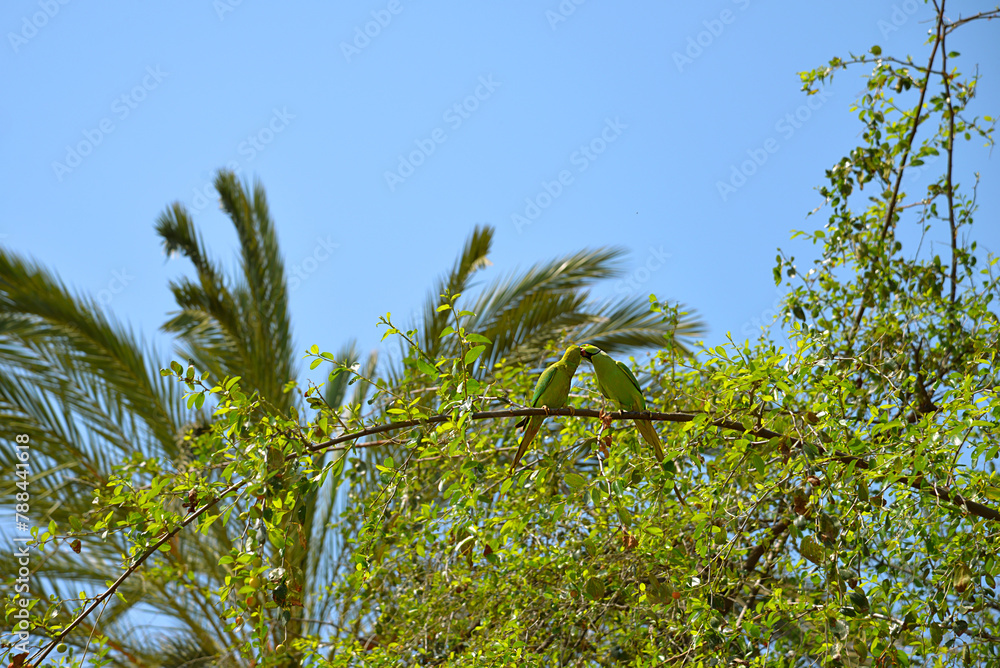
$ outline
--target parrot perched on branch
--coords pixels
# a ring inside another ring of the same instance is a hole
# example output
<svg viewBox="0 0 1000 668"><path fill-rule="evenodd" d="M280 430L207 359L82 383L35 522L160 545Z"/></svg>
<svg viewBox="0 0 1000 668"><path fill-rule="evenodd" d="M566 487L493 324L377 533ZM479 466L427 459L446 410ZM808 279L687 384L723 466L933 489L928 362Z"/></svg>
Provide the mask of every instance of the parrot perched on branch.
<svg viewBox="0 0 1000 668"><path fill-rule="evenodd" d="M581 346L581 356L592 363L596 376L599 390L604 397L617 404L621 411L646 411L646 404L639 383L627 365L615 360L594 345ZM644 440L653 448L655 456L660 463L665 459L661 443L650 421L636 419L634 422Z"/></svg>
<svg viewBox="0 0 1000 668"><path fill-rule="evenodd" d="M560 408L564 406L567 400L573 376L581 360L581 351L579 347L573 346L567 349L560 360L546 368L537 381L530 405L534 407ZM513 460L510 471L514 471L523 455L536 435L545 418L544 415L524 417L516 426L525 428L522 440Z"/></svg>

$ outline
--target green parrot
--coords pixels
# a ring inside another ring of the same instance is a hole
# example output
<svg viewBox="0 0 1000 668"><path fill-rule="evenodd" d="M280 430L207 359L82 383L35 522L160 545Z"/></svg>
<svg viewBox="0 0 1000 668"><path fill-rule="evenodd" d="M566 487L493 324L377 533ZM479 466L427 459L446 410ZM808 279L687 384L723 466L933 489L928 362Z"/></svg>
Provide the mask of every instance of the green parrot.
<svg viewBox="0 0 1000 668"><path fill-rule="evenodd" d="M570 346L565 352L560 360L546 368L537 381L531 401L531 407L560 408L564 406L568 397L572 378L581 360L581 349L576 346ZM513 460L510 471L514 471L523 455L536 435L545 418L544 415L524 417L516 426L525 428L522 440Z"/></svg>
<svg viewBox="0 0 1000 668"><path fill-rule="evenodd" d="M646 411L646 404L639 383L627 365L615 360L594 345L581 346L581 356L592 363L596 376L599 390L604 397L617 404L622 411ZM633 420L644 440L651 446L658 461L664 461L664 454L661 443L650 421L649 420Z"/></svg>

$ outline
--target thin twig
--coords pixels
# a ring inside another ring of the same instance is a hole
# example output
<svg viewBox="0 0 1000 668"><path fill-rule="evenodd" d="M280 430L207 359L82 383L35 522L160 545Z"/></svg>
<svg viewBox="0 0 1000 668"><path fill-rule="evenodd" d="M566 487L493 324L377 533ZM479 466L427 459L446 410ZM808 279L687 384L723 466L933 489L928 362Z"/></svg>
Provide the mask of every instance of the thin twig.
<svg viewBox="0 0 1000 668"><path fill-rule="evenodd" d="M39 654L33 660L29 659L28 666L38 666L59 642L81 623L101 602L110 597L127 578L133 573L153 554L165 543L200 516L212 508L226 495L246 484L245 480L232 484L200 508L183 520L173 529L166 533L137 558L133 562L125 571L106 591L94 598L90 605L86 608L55 638L45 647L41 649Z"/></svg>
<svg viewBox="0 0 1000 668"><path fill-rule="evenodd" d="M946 191L948 202L949 220L951 236L951 280L950 300L953 305L956 300L958 255L957 242L957 227L955 218L953 176L953 157L955 146L955 113L953 108L949 74L947 68L946 30L941 32L942 65L942 78L945 89L945 98L947 103L949 127L947 139L947 159ZM941 12L943 13L944 0L942 0Z"/></svg>
<svg viewBox="0 0 1000 668"><path fill-rule="evenodd" d="M943 39L944 11L944 0L942 0L937 19L937 36L934 43L921 88L918 102L915 108L915 114L912 127L901 160L880 235L879 244L883 245L893 221L902 180L907 164L908 159L921 119L921 114L937 50ZM869 289L867 281L864 288L864 294L858 309L848 340L849 348L859 327L864 314Z"/></svg>

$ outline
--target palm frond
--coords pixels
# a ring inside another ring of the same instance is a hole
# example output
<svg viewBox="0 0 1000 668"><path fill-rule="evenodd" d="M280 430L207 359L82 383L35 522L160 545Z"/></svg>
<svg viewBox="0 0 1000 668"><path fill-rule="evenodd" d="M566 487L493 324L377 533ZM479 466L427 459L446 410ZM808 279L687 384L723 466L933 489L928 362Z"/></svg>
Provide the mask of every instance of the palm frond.
<svg viewBox="0 0 1000 668"><path fill-rule="evenodd" d="M513 272L485 287L476 301L469 309L478 315L469 325L479 329L487 322L501 318L504 311L516 307L519 300L536 293L556 294L580 291L596 281L609 279L619 275L621 271L614 265L626 254L622 248L604 248L592 250L585 250L533 266L524 273Z"/></svg>
<svg viewBox="0 0 1000 668"><path fill-rule="evenodd" d="M215 184L224 209L230 217L236 229L240 243L243 277L249 298L244 305L245 327L255 328L255 344L249 352L255 368L271 369L275 372L267 376L269 387L259 387L265 396L274 401L280 395L282 385L293 377L291 330L284 265L263 186L258 182L254 183L252 195L248 186L241 183L233 172L223 169L216 177Z"/></svg>
<svg viewBox="0 0 1000 668"><path fill-rule="evenodd" d="M690 340L706 331L703 322L689 315L679 320L674 330L661 314L651 311L649 301L637 298L624 302L609 300L595 307L589 312L585 322L575 329L572 335L573 340L590 343L609 353L622 353L640 349L657 349L673 347L684 354L690 354Z"/></svg>
<svg viewBox="0 0 1000 668"><path fill-rule="evenodd" d="M219 267L209 259L204 244L183 204L176 202L166 209L158 218L154 228L162 240L165 253L169 256L180 253L190 260L198 272L207 293L221 299L226 295L227 291L225 279Z"/></svg>
<svg viewBox="0 0 1000 668"><path fill-rule="evenodd" d="M71 294L58 279L33 263L0 249L0 315L5 321L4 339L6 346L23 349L22 359L35 355L49 366L51 377L82 385L92 391L91 396L101 396L109 403L87 411L96 419L103 414L99 409L114 406L137 417L160 444L169 443L184 410L176 384L167 382L148 363L151 351L131 332L106 315L92 299ZM37 369L37 361L24 368Z"/></svg>
<svg viewBox="0 0 1000 668"><path fill-rule="evenodd" d="M452 296L466 291L469 280L474 273L490 264L487 256L491 247L494 230L491 226L477 226L467 240L463 250L449 274L441 279L428 297L424 310L423 323L419 337L420 346L432 357L436 357L440 350L440 334L445 328L453 315L446 311L436 311L442 303L442 295Z"/></svg>
<svg viewBox="0 0 1000 668"><path fill-rule="evenodd" d="M162 327L166 331L177 334L183 344L178 354L196 361L199 368L211 371L217 377L241 375L245 386L259 392L279 409L286 409L293 398L283 391L284 384L296 376L284 265L263 187L257 182L252 190L230 171L221 170L214 180L222 205L235 227L240 244L241 276L234 284L228 283L207 255L183 205L173 204L159 219L157 229L167 250L181 252L192 262L198 274L197 281L185 279L171 283L171 289L180 308Z"/></svg>
<svg viewBox="0 0 1000 668"><path fill-rule="evenodd" d="M545 350L547 342L564 338L584 317L580 312L585 303L585 295L571 293L552 293L539 291L526 296L476 328L493 342L481 357L480 373L486 372L503 359L516 364L524 363L537 358Z"/></svg>

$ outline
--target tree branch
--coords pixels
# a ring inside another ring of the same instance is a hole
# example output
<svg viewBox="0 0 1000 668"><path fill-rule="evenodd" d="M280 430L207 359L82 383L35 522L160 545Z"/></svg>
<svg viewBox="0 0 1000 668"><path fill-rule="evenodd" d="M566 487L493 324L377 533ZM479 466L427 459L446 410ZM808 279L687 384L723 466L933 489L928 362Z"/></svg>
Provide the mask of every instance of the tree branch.
<svg viewBox="0 0 1000 668"><path fill-rule="evenodd" d="M29 659L28 666L38 666L55 647L65 637L74 629L99 605L113 594L122 583L165 543L200 516L215 506L220 500L233 491L247 483L243 480L232 484L211 500L184 519L172 530L162 535L159 539L137 558L133 562L125 571L106 591L99 595L69 624L64 628L62 632L45 647L41 649L39 654L33 660Z"/></svg>
<svg viewBox="0 0 1000 668"><path fill-rule="evenodd" d="M968 499L962 495L925 482L922 476L901 475L896 479L915 490L964 509L973 515L994 521L1000 521L1000 511ZM328 450L348 450L362 444L334 447L341 443L372 435L394 430L447 422L454 419L454 415L450 413L430 417L423 420L413 420L389 423L354 432L308 446L306 451L317 452ZM592 409L561 408L557 409L536 408L472 412L468 418L474 420L511 418L538 415L601 418L602 412ZM632 420L637 419L683 423L692 421L701 414L697 413L663 412L620 411L602 414L609 420ZM730 420L709 420L705 424L729 431L736 431L768 439L784 439L791 445L805 447L806 441L764 428L745 428L743 424ZM821 444L813 444L819 452L843 464L854 462L856 467L871 471L871 465L864 458L835 451L829 453Z"/></svg>

